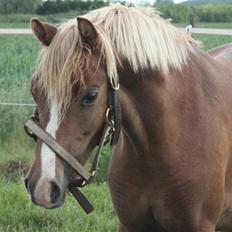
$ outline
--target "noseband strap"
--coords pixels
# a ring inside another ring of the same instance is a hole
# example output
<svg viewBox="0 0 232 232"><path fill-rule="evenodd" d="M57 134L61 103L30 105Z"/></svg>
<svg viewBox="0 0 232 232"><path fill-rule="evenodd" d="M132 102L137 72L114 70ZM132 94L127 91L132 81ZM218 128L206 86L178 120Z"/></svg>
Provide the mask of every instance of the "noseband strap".
<svg viewBox="0 0 232 232"><path fill-rule="evenodd" d="M52 136L42 129L39 125L38 114L37 109L34 114L30 117L24 121L24 128L27 134L35 140L40 139L51 149L55 152L57 156L66 162L81 178L75 183L71 183L68 187L70 193L74 196L81 206L86 213L88 214L94 210L93 206L91 204L81 191L77 188L83 187L91 183L94 177L99 165L100 157L103 147L111 140L112 145L117 144L121 128L121 117L119 105L117 101L117 91L119 88L119 84L111 84L109 87L108 103L108 107L106 113L106 119L98 147L92 164L91 170L88 172L83 165L76 160L72 154L67 151L60 145L56 141Z"/></svg>
<svg viewBox="0 0 232 232"><path fill-rule="evenodd" d="M39 138L48 146L63 160L71 166L81 177L87 181L90 179L91 175L89 172L87 172L83 166L68 152L60 145L59 145L53 137L45 131L35 122L30 118L24 122L24 126L28 128L35 136Z"/></svg>

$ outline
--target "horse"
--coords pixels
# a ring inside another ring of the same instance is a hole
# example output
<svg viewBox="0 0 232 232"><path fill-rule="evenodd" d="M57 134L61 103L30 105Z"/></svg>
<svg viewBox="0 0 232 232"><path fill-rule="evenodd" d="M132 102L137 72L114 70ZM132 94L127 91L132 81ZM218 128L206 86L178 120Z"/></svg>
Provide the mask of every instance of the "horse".
<svg viewBox="0 0 232 232"><path fill-rule="evenodd" d="M115 129L112 156L109 168L108 179L113 205L119 221L118 232L195 232L232 231L232 58L232 44L207 52L203 51L195 40L180 31L169 22L161 18L158 13L149 8L139 8L114 5L92 11L85 15L67 21L57 27L34 18L30 21L33 33L43 46L31 84L31 92L37 105L39 126L79 162L84 165L89 158L92 150L98 145L108 114L109 93L113 87L116 94L117 103L111 115L115 114L118 118ZM63 204L68 186L80 178L72 168L64 161L42 140L37 139L35 159L25 179L25 185L34 203L45 208L57 208Z"/></svg>

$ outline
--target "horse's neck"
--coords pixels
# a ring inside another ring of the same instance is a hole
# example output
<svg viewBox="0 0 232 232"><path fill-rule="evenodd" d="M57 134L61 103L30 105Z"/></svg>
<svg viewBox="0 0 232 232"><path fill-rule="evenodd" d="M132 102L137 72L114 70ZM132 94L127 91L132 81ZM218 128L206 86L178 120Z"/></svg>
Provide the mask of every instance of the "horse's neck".
<svg viewBox="0 0 232 232"><path fill-rule="evenodd" d="M120 77L120 84L121 88L119 94L119 100L121 105L122 119L122 131L124 139L130 144L130 149L132 149L134 153L138 153L142 155L149 154L152 148L150 145L152 140L154 144L160 145L162 138L162 128L160 127L163 123L163 107L165 104L165 96L167 92L165 94L165 82L163 77L158 72L148 71L140 73L135 75L132 71L128 70L124 73L121 73Z"/></svg>
<svg viewBox="0 0 232 232"><path fill-rule="evenodd" d="M172 140L171 138L175 134L178 129L177 127L182 125L181 120L185 120L184 113L189 120L194 120L201 115L202 102L198 101L200 95L204 95L204 87L205 83L200 80L204 77L199 75L200 71L193 71L193 67L197 63L194 61L190 61L189 66L183 67L182 71L171 70L169 74L165 76L157 71L146 71L135 75L130 69L128 70L119 72L120 76L120 84L121 88L119 94L119 98L122 110L122 123L124 138L130 146L133 151L142 155L151 155L156 151L164 154L167 146L166 142ZM187 110L189 112L183 112L183 110ZM197 60L197 57L193 58Z"/></svg>
<svg viewBox="0 0 232 232"><path fill-rule="evenodd" d="M177 162L181 159L180 155L185 156L184 152L181 153L177 152L182 142L180 138L191 141L195 135L195 140L199 142L198 135L210 121L210 114L207 112L221 111L220 106L217 102L222 98L227 100L231 99L231 93L225 90L225 85L231 85L231 76L229 72L226 73L215 59L204 52L197 50L190 55L187 66L183 66L182 71L171 70L169 74L164 76L158 72L152 71L142 72L136 75L129 69L119 72L120 80L119 100L122 108L122 131L118 146L115 147L115 152L113 157L120 157L123 161L128 160L127 162L137 164L136 168L140 165L145 162L149 165L154 164L164 167L163 164ZM220 107L215 111L215 106Z"/></svg>

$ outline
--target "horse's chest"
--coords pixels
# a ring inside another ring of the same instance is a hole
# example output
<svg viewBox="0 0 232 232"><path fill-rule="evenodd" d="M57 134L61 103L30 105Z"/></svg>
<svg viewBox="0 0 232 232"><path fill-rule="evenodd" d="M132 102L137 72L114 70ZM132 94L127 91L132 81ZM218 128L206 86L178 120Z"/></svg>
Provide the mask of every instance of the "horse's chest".
<svg viewBox="0 0 232 232"><path fill-rule="evenodd" d="M122 223L137 227L140 225L147 225L150 229L155 223L166 224L172 222L177 225L180 223L178 220L183 211L189 211L189 208L194 207L191 203L197 196L197 191L193 192L192 190L198 187L194 184L199 181L189 181L189 179L173 170L169 173L163 166L163 171L159 171L159 168L151 166L144 169L143 167L143 172L134 165L130 163L125 164L119 160L114 160L113 158L111 165L109 176L109 183L114 207L120 220ZM182 205L186 206L188 208L181 208Z"/></svg>
<svg viewBox="0 0 232 232"><path fill-rule="evenodd" d="M139 171L134 167L129 165L126 167L118 160L112 160L110 169L109 174L109 183L113 204L120 221L123 225L128 225L133 228L137 228L141 225L148 225L152 219L151 215L149 213L149 208L146 195L144 194Z"/></svg>

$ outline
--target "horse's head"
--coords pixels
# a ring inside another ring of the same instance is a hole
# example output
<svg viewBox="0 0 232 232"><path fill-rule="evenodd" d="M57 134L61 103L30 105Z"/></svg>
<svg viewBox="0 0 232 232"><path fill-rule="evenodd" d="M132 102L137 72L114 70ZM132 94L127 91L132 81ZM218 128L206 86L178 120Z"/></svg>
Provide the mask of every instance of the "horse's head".
<svg viewBox="0 0 232 232"><path fill-rule="evenodd" d="M38 70L35 75L31 83L31 92L37 105L39 121L40 126L48 133L62 146L73 155L80 163L84 164L87 160L91 151L98 145L100 136L104 126L107 107L108 91L108 85L106 64L100 36L95 27L88 19L78 18L76 22L59 28L43 23L36 19L31 21L33 31L35 35L42 44L43 48ZM52 208L59 207L63 202L68 185L78 178L74 171L51 150L45 143L38 139L36 146L34 162L25 180L25 184L33 202L38 205L48 208Z"/></svg>

